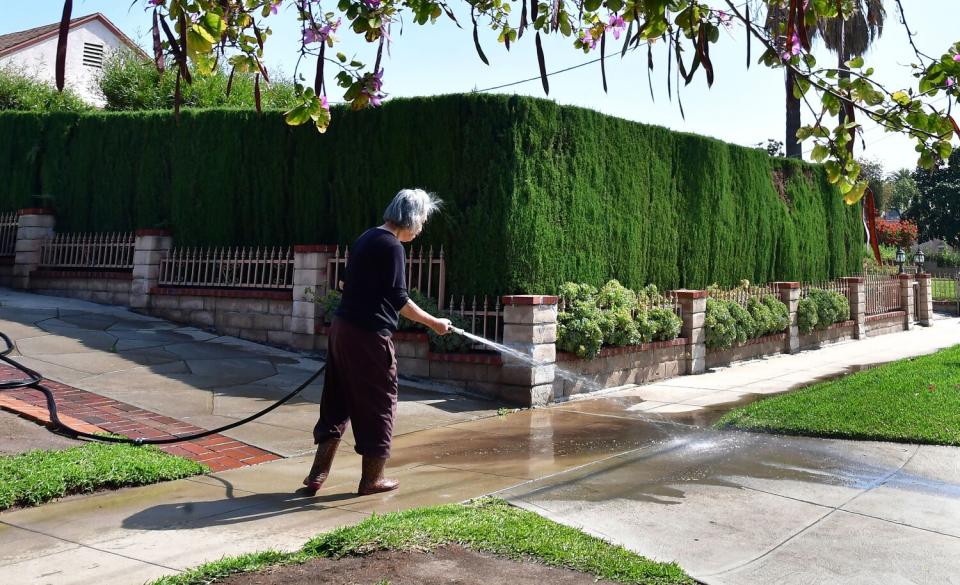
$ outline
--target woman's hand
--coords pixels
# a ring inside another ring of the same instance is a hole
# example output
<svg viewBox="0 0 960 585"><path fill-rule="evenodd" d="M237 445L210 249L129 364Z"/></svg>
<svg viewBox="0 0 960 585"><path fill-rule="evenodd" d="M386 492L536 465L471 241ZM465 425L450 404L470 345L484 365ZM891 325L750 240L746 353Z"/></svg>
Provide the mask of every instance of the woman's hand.
<svg viewBox="0 0 960 585"><path fill-rule="evenodd" d="M434 319L433 323L430 324L430 328L438 335L446 335L451 332L452 322L448 319L443 318L439 319Z"/></svg>

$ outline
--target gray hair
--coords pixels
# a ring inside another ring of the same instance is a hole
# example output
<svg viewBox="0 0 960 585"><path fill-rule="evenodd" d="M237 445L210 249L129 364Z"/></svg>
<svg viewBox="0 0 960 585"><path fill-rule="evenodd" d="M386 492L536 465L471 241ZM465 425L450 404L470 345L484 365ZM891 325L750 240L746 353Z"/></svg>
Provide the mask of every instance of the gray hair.
<svg viewBox="0 0 960 585"><path fill-rule="evenodd" d="M402 228L418 231L434 212L438 210L442 202L434 195L419 189L401 189L387 207L383 216L384 220Z"/></svg>

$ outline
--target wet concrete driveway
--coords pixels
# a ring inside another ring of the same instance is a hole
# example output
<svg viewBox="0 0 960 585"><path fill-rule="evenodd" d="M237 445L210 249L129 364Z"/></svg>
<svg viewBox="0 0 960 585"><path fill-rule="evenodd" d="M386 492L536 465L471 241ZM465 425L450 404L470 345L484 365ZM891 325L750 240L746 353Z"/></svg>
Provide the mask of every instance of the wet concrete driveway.
<svg viewBox="0 0 960 585"><path fill-rule="evenodd" d="M67 499L40 507L0 513L0 583L136 584L222 557L266 549L294 550L316 533L355 523L372 514L459 501L494 493L558 521L579 527L655 559L676 561L694 576L710 584L815 584L960 583L960 451L955 448L793 438L706 430L706 426L729 401L783 390L859 363L893 360L957 343L958 321L953 320L926 331L899 334L627 390L600 398L496 416L496 405L467 398L405 389L389 471L402 481L399 492L361 497L355 495L361 461L348 444L342 445L327 485L312 499L295 494L310 461L310 430L316 415L317 388L258 423L236 430L240 439L289 456L276 462L173 482ZM25 362L54 379L207 426L234 420L261 408L310 374L318 363L305 357L87 303L0 291L0 329L13 337Z"/></svg>
<svg viewBox="0 0 960 585"><path fill-rule="evenodd" d="M694 577L711 584L823 584L960 583L960 454L956 448L783 437L677 428L666 440L571 471L509 489L500 494L514 503L563 523L577 527L655 559L676 561Z"/></svg>

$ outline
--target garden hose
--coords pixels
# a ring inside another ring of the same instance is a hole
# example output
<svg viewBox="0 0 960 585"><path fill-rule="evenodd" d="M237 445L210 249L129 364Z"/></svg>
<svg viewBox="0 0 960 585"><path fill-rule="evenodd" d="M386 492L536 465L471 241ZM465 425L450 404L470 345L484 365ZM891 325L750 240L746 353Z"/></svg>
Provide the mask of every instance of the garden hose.
<svg viewBox="0 0 960 585"><path fill-rule="evenodd" d="M303 383L287 395L270 406L242 420L214 429L188 435L157 439L121 437L88 433L71 428L59 419L56 402L50 389L42 385L43 376L8 357L14 345L6 334L0 331L0 337L7 346L0 354L0 360L25 374L29 379L0 382L0 391L21 388L31 388L43 393L46 399L47 406L53 426L50 430L75 438L83 438L104 442L140 445L162 445L194 440L232 429L252 421L265 415L287 402L306 388L326 369L325 363Z"/></svg>

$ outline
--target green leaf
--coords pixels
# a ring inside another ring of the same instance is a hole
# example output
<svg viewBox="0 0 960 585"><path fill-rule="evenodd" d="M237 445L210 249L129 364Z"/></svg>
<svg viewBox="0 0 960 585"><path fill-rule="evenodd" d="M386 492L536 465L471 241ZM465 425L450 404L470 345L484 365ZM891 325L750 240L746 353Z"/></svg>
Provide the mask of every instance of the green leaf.
<svg viewBox="0 0 960 585"><path fill-rule="evenodd" d="M862 68L864 64L864 60L862 56L857 56L846 63L850 67L856 69Z"/></svg>
<svg viewBox="0 0 960 585"><path fill-rule="evenodd" d="M285 113L284 119L287 124L291 126L299 126L311 119L310 108L303 104L297 106Z"/></svg>
<svg viewBox="0 0 960 585"><path fill-rule="evenodd" d="M829 151L827 147L821 144L817 144L811 152L811 159L817 162L821 162L826 159L829 155Z"/></svg>

